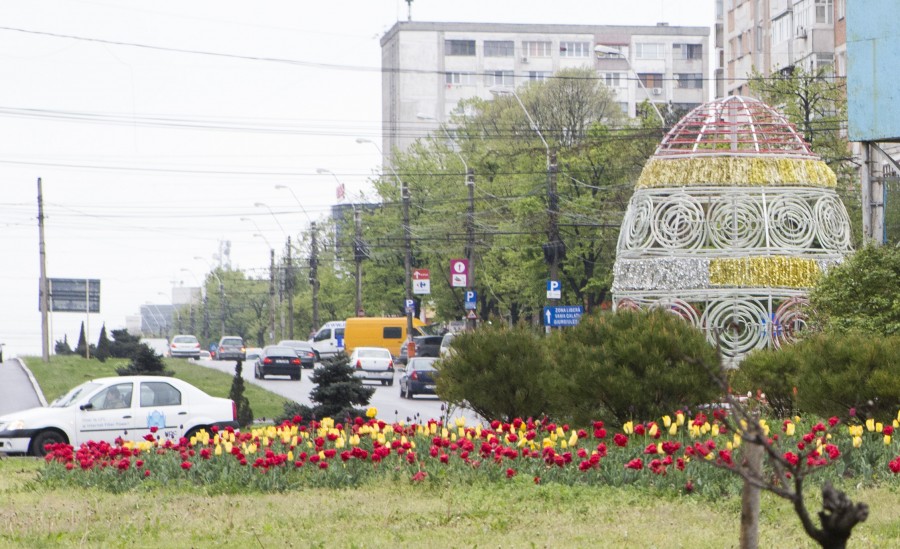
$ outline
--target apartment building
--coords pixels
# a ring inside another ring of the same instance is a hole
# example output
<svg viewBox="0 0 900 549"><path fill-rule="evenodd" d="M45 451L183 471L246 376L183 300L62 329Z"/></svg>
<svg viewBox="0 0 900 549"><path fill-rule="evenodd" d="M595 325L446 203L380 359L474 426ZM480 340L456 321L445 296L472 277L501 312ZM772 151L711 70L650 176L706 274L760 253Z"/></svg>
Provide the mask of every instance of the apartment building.
<svg viewBox="0 0 900 549"><path fill-rule="evenodd" d="M393 150L404 150L418 138L427 136L456 111L461 100L474 97L492 99L491 89L513 88L551 77L564 68L591 67L605 84L613 89L618 103L629 116L634 116L637 105L647 99L660 106L670 104L674 107L691 108L709 100L711 81L709 73L710 31L709 27L645 26L559 25L408 22L396 23L382 38L382 148L387 160Z"/></svg>
<svg viewBox="0 0 900 549"><path fill-rule="evenodd" d="M846 75L845 55L846 45L842 46L841 57L836 57L836 41L839 29L843 29L846 0L724 0L723 32L725 85L724 95L748 95L747 81L754 67L765 75L799 66L810 72L824 66L835 66L836 74Z"/></svg>

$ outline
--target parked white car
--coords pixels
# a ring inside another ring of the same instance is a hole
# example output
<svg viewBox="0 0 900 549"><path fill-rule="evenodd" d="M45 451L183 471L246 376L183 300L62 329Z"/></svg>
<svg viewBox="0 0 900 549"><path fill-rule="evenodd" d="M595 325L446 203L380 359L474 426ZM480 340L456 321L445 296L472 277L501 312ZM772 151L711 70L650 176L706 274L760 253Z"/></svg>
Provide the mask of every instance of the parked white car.
<svg viewBox="0 0 900 549"><path fill-rule="evenodd" d="M47 407L39 407L0 416L0 452L41 456L45 455L45 444L66 443L76 447L90 440L113 442L118 438L135 441L143 439L155 427L155 436L176 441L183 436L189 438L202 429L238 427L236 406L233 401L225 398L213 397L184 381L176 378L156 376L125 376L94 379L81 384L53 402Z"/></svg>
<svg viewBox="0 0 900 549"><path fill-rule="evenodd" d="M373 380L380 381L382 385L393 385L394 379L394 365L393 358L390 351L386 348L374 347L356 347L350 356L350 361L349 365L355 369L354 375L365 380Z"/></svg>

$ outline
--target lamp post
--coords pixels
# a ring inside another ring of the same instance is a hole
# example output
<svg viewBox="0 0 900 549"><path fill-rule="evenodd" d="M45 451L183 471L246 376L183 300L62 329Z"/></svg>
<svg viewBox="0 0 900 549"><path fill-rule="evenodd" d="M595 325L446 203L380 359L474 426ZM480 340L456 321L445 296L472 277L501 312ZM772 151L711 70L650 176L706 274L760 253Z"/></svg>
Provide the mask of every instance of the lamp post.
<svg viewBox="0 0 900 549"><path fill-rule="evenodd" d="M558 216L558 202L556 174L557 174L556 154L551 151L547 142L519 96L513 88L491 88L491 93L498 96L511 95L515 98L525 115L532 129L538 136L546 149L547 163L548 223L548 242L542 246L545 261L549 266L550 281L559 282L559 264L565 255L565 246L559 237ZM551 307L557 299L548 297L548 303ZM550 325L545 329L549 333Z"/></svg>
<svg viewBox="0 0 900 549"><path fill-rule="evenodd" d="M270 308L270 323L269 338L271 342L275 339L275 257L275 253L274 249L264 235L260 233L254 233L253 237L259 237L265 242L269 249L270 255L270 269L269 286Z"/></svg>
<svg viewBox="0 0 900 549"><path fill-rule="evenodd" d="M275 189L287 190L289 191L306 217L308 221L312 222L312 220L302 203L291 187L284 185L275 185Z"/></svg>
<svg viewBox="0 0 900 549"><path fill-rule="evenodd" d="M189 303L189 308L191 329L191 333L196 334L195 313L194 314L195 309L193 306L195 303L194 294L191 292ZM189 273L191 275L201 292L201 300L203 297L203 293L204 289L198 278L196 276L190 269L185 268L181 268L180 271ZM208 338L208 321L205 330L202 334L204 338Z"/></svg>
<svg viewBox="0 0 900 549"><path fill-rule="evenodd" d="M262 207L268 210L277 224L281 230L285 237L287 237L287 233L284 228L281 224L271 207L264 203L260 202L257 202L253 205L256 207Z"/></svg>
<svg viewBox="0 0 900 549"><path fill-rule="evenodd" d="M404 307L406 311L407 323L407 331L408 343L412 341L413 327L413 308L405 306L407 303L414 302L412 290L411 275L412 252L411 251L411 233L409 223L409 208L410 196L408 187L389 163L388 167L397 180L400 185L401 190L402 210L402 224L405 247L404 265L405 271L405 302ZM384 157L380 147L372 141L364 138L357 138L356 143L368 143L375 147L382 156Z"/></svg>
<svg viewBox="0 0 900 549"><path fill-rule="evenodd" d="M647 96L649 102L661 121L663 127L667 126L664 118L656 105L653 101L651 95L634 69L627 56L621 53L618 49L602 45L596 45L594 48L595 55L599 58L603 58L609 56L616 56L622 58L626 63L629 69L634 75L639 85L644 91Z"/></svg>
<svg viewBox="0 0 900 549"><path fill-rule="evenodd" d="M319 284L317 274L318 256L316 224L306 211L302 203L294 192L290 187L283 185L276 185L276 189L286 189L291 193L301 210L306 216L310 223L311 241L311 248L309 260L310 273L309 277L312 293L312 325L313 331L317 330L319 326L318 317L318 294Z"/></svg>
<svg viewBox="0 0 900 549"><path fill-rule="evenodd" d="M221 337L225 337L225 291L223 282L214 269L211 264L207 262L210 269L210 273L215 277L219 285L220 301L220 313L221 333ZM195 255L194 259L206 262L204 258Z"/></svg>

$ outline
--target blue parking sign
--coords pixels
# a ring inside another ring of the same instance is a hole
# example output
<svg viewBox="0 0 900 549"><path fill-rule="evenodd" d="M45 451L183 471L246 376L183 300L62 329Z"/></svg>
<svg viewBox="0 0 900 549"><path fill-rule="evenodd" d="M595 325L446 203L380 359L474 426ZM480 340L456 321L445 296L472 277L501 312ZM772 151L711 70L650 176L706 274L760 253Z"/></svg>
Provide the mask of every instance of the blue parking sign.
<svg viewBox="0 0 900 549"><path fill-rule="evenodd" d="M473 290L469 290L465 292L465 299L464 306L466 310L475 310L477 301L477 292Z"/></svg>
<svg viewBox="0 0 900 549"><path fill-rule="evenodd" d="M554 280L547 280L547 299L561 299L561 282Z"/></svg>

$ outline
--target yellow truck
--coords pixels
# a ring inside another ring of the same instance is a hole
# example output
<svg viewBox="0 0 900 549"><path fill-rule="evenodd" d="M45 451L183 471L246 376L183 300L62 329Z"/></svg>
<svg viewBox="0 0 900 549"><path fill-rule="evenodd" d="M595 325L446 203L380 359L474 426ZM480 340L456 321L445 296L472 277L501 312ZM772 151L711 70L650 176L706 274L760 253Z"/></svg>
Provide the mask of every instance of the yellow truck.
<svg viewBox="0 0 900 549"><path fill-rule="evenodd" d="M399 356L401 347L407 338L407 317L355 317L347 319L344 334L345 351L349 356L356 347L382 347L388 349L395 358ZM413 318L413 324L414 336L424 335L420 328L425 325L420 320Z"/></svg>

